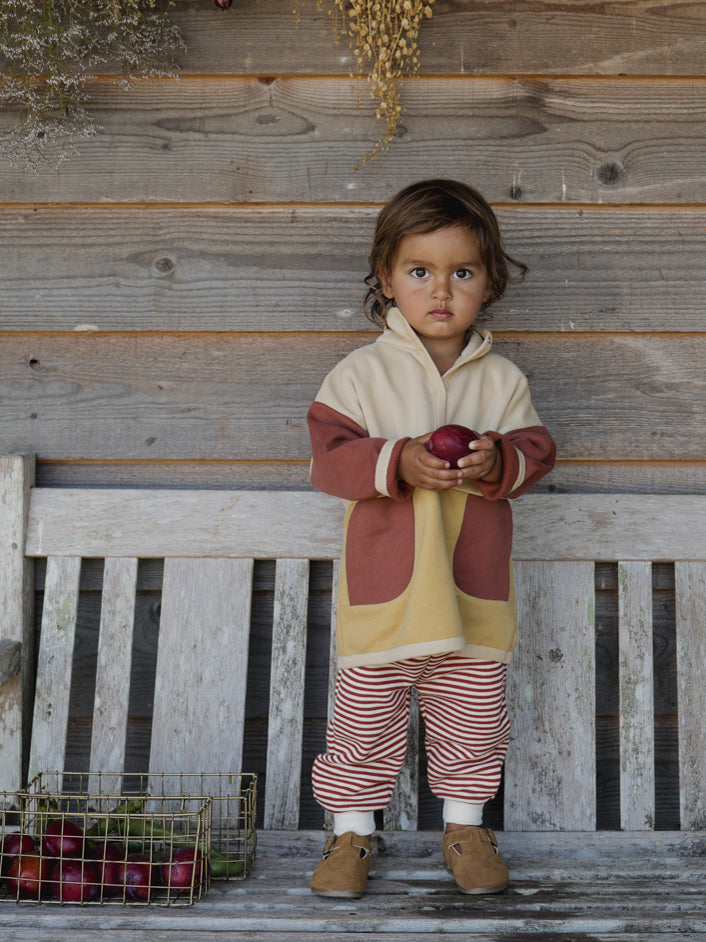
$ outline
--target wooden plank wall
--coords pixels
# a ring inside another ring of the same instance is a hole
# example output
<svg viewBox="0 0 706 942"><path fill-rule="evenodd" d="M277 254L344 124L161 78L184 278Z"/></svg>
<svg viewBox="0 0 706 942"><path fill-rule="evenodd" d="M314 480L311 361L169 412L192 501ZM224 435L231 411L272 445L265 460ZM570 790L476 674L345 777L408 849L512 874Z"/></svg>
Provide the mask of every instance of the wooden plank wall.
<svg viewBox="0 0 706 942"><path fill-rule="evenodd" d="M178 0L174 11L186 38L181 80L138 81L130 91L116 88L109 73L92 83L92 101L103 131L57 170L34 175L0 162L0 453L36 452L38 484L112 486L307 487L308 444L304 414L323 376L344 353L375 336L360 310L369 239L379 205L404 184L428 175L456 176L477 185L497 209L510 252L530 264L530 276L498 305L491 323L498 343L529 375L538 411L558 439L559 462L540 488L561 491L703 492L706 479L706 284L706 130L705 113L706 5L698 3L571 0L437 0L420 37L422 72L403 86L404 118L398 141L381 161L353 169L380 132L365 85L351 81L348 43L335 44L326 2L281 0L238 0L224 13L207 0ZM148 674L155 633L154 572L148 569L134 655ZM602 570L605 593L602 624L609 626L618 575ZM322 608L311 617L324 631L327 573L314 571ZM673 729L672 693L665 693L656 710L665 729ZM670 572L659 569L655 590L668 609ZM615 734L611 703L603 702L606 743ZM665 629L665 678L673 655L672 627ZM79 634L89 651L92 627L89 615ZM264 638L267 603L254 616ZM272 594L266 566L262 571L262 598ZM606 646L608 665L618 658L613 638ZM318 748L321 731L308 733L311 752Z"/></svg>

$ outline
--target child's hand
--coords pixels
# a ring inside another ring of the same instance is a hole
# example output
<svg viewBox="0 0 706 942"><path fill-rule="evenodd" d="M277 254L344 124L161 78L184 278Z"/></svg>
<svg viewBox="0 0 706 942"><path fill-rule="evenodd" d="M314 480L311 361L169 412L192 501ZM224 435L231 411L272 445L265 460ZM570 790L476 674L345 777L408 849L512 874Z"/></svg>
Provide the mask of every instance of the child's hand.
<svg viewBox="0 0 706 942"><path fill-rule="evenodd" d="M411 486L434 490L443 490L450 489L461 483L464 473L462 469L451 469L450 463L431 454L426 447L426 443L431 436L431 432L410 440L404 446L400 455L398 473L400 478Z"/></svg>
<svg viewBox="0 0 706 942"><path fill-rule="evenodd" d="M502 458L500 450L496 446L492 439L484 436L470 443L471 455L459 459L458 463L464 477L471 480L482 479L490 483L495 483L500 479L502 472Z"/></svg>

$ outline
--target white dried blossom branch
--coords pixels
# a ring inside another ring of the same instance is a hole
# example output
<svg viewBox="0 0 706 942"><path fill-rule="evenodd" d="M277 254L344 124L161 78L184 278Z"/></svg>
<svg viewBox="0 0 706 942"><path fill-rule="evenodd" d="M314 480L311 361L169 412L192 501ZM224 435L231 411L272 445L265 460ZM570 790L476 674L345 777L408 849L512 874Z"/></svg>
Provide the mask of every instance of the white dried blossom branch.
<svg viewBox="0 0 706 942"><path fill-rule="evenodd" d="M154 9L155 0L0 0L0 109L7 112L0 128L0 153L14 164L37 172L44 167L55 167L76 150L76 140L92 136L100 129L87 107L88 95L87 85L95 77L93 72L99 64L113 63L123 82L138 76L178 76L178 70L173 57L184 45L181 34L164 9Z"/></svg>

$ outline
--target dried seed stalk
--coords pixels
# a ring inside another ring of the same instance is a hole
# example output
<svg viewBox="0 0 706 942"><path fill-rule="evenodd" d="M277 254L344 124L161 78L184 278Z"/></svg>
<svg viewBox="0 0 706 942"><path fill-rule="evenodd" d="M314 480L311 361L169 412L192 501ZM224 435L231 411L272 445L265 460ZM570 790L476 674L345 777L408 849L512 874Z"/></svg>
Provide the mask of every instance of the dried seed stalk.
<svg viewBox="0 0 706 942"><path fill-rule="evenodd" d="M433 0L334 0L333 12L337 33L349 35L353 54L358 68L358 75L366 77L370 85L370 94L376 102L376 117L385 123L384 131L371 151L364 154L360 166L376 159L388 150L398 131L403 109L400 103L400 89L404 75L417 71L419 64L417 37L423 19L431 17Z"/></svg>

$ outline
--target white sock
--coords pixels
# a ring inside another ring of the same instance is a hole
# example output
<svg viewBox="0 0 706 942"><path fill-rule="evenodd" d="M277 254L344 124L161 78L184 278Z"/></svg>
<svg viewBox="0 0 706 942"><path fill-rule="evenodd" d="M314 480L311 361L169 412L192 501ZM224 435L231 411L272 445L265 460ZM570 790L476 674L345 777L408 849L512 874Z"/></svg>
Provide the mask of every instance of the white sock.
<svg viewBox="0 0 706 942"><path fill-rule="evenodd" d="M478 803L468 802L455 799L445 798L443 808L443 817L444 825L451 823L467 826L481 826L483 812L484 802Z"/></svg>
<svg viewBox="0 0 706 942"><path fill-rule="evenodd" d="M351 831L360 836L367 836L375 831L375 815L374 811L351 810L333 814L333 824L334 834L339 836L347 832Z"/></svg>

